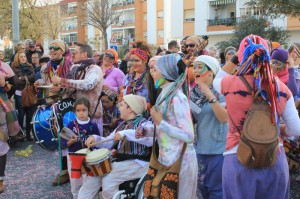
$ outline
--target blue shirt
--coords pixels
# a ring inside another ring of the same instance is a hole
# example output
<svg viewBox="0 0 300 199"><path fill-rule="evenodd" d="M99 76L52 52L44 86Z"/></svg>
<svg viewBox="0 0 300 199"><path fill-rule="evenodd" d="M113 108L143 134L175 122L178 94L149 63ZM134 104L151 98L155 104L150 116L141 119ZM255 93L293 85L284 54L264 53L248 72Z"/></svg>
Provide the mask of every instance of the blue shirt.
<svg viewBox="0 0 300 199"><path fill-rule="evenodd" d="M195 135L196 133L196 138L195 147L197 154L214 155L221 154L225 151L226 139L228 128L228 123L222 124L216 117L209 102L206 102L201 108L194 104L194 102L191 106L193 117L197 124L196 129ZM225 106L225 100L224 96L220 95L219 94L218 99L219 103L223 106ZM192 107L197 106L195 108Z"/></svg>

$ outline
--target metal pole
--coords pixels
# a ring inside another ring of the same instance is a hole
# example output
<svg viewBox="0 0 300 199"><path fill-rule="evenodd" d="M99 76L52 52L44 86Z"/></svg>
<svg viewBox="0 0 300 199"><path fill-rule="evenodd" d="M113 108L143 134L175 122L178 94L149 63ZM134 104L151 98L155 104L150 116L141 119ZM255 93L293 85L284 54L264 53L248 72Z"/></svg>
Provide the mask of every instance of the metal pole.
<svg viewBox="0 0 300 199"><path fill-rule="evenodd" d="M19 19L19 5L18 0L12 0L12 23L13 39L13 45L15 46L20 40L20 36Z"/></svg>

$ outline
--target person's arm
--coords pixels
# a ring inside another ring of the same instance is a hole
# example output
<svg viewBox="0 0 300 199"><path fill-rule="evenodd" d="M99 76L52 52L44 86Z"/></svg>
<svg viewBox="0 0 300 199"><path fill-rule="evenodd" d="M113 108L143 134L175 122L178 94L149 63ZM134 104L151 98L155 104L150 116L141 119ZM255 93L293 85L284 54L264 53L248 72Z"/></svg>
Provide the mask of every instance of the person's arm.
<svg viewBox="0 0 300 199"><path fill-rule="evenodd" d="M293 68L288 68L289 76L288 84L287 85L290 90L291 91L293 96L297 96L297 95L299 91L299 87L297 85L295 77L295 68L291 67Z"/></svg>
<svg viewBox="0 0 300 199"><path fill-rule="evenodd" d="M127 140L138 143L139 144L146 145L148 147L152 146L153 142L153 137L142 137L138 139L135 138L135 131L137 130L132 129L129 129L121 131L117 132L124 138L124 136L125 136Z"/></svg>
<svg viewBox="0 0 300 199"><path fill-rule="evenodd" d="M164 120L161 121L158 126L157 125L158 130L162 131L168 135L169 136L183 141L187 143L192 143L194 140L194 132L192 120L190 110L189 104L186 98L178 97L180 96L175 96L172 100L170 110L169 111L173 114L176 121L175 122L176 126L173 125Z"/></svg>
<svg viewBox="0 0 300 199"><path fill-rule="evenodd" d="M118 92L119 94L119 88L122 84L123 80L125 76L123 72L122 71L118 69L113 69L117 71L117 78L116 76L117 87L113 87L113 88L117 94Z"/></svg>
<svg viewBox="0 0 300 199"><path fill-rule="evenodd" d="M282 115L282 118L285 122L286 126L284 129L285 131L281 133L288 135L289 136L300 136L300 120L294 103L294 99L292 96L287 100L286 105L284 111Z"/></svg>
<svg viewBox="0 0 300 199"><path fill-rule="evenodd" d="M88 91L94 89L95 86L101 81L103 81L103 77L101 69L97 66L98 67L93 67L86 75L84 79L80 80L76 80L70 79L61 78L60 85L63 87L70 88L74 88L78 90Z"/></svg>
<svg viewBox="0 0 300 199"><path fill-rule="evenodd" d="M31 71L31 75L28 75L27 77L29 82L33 83L35 81L34 77L35 79L35 75L34 68L33 67L29 67L30 71Z"/></svg>
<svg viewBox="0 0 300 199"><path fill-rule="evenodd" d="M106 140L108 140L113 139L115 136L115 131L113 131L109 136L105 137L104 137L97 135L91 135L95 138L95 142L100 142L107 141L108 142L106 142L99 144L95 145L95 147L100 148L111 148L113 146L114 142L114 140L108 141Z"/></svg>

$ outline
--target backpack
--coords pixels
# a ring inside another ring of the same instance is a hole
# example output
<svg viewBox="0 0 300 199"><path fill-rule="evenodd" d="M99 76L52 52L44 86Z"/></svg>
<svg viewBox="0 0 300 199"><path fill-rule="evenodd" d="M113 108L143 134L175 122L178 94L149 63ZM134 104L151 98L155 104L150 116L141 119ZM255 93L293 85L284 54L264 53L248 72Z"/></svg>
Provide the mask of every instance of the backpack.
<svg viewBox="0 0 300 199"><path fill-rule="evenodd" d="M237 158L244 166L254 168L258 168L269 167L273 165L276 161L276 156L277 156L279 140L278 135L278 128L277 124L272 124L270 108L267 102L262 98L258 98L259 91L256 91L253 99L253 103L247 113L243 126L241 133L233 121L230 115L229 116L233 124L240 134L240 139L237 151ZM239 76L239 77L246 87L250 94L251 94L253 90L250 85L247 81L243 76Z"/></svg>

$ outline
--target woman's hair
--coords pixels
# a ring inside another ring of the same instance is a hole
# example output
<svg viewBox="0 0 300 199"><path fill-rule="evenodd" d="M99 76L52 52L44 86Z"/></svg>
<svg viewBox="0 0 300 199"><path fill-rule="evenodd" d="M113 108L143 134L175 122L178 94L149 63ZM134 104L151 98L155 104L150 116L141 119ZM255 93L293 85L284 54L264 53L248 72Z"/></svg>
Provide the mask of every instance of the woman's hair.
<svg viewBox="0 0 300 199"><path fill-rule="evenodd" d="M21 53L22 53L26 56L25 52L24 52L19 52L15 54L14 59L12 63L12 66L15 67L19 67L20 63L21 64L19 60L19 57ZM25 64L31 67L33 66L28 62L28 61L26 58L26 63Z"/></svg>
<svg viewBox="0 0 300 199"><path fill-rule="evenodd" d="M23 43L19 43L14 46L14 50L16 53L20 51L22 49L22 45L25 49L25 45Z"/></svg>
<svg viewBox="0 0 300 199"><path fill-rule="evenodd" d="M44 54L44 49L41 43L37 43L36 46L39 46L41 50L42 54Z"/></svg>
<svg viewBox="0 0 300 199"><path fill-rule="evenodd" d="M90 107L90 101L85 97L81 97L77 99L76 100L74 104L74 112L76 112L76 109L77 105L83 105L87 107L89 111Z"/></svg>

